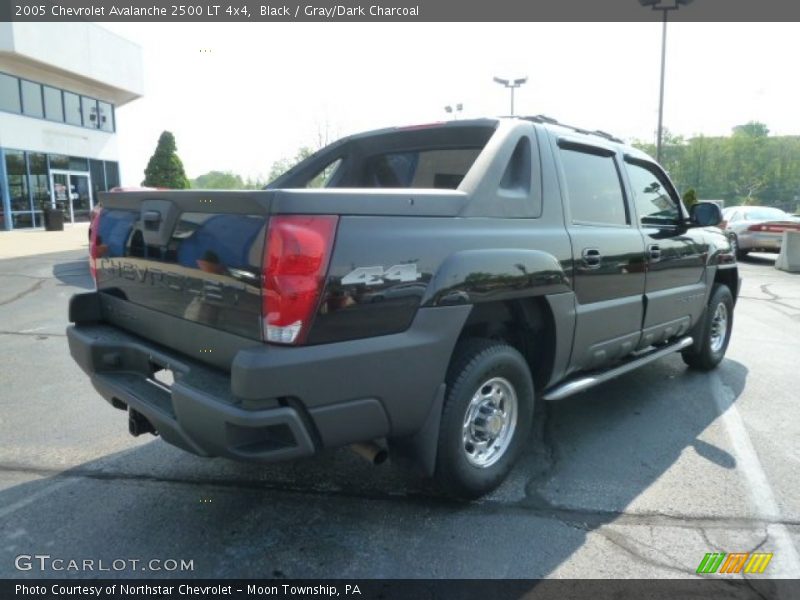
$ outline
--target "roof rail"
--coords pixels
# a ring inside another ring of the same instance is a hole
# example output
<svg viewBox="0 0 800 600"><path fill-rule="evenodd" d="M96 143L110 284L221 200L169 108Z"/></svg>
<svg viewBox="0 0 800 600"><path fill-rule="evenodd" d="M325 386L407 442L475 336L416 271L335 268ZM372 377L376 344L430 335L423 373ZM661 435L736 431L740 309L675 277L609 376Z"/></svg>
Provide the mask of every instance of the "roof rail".
<svg viewBox="0 0 800 600"><path fill-rule="evenodd" d="M604 138L614 142L621 143L625 143L621 139L607 132L600 130L596 130L590 133Z"/></svg>
<svg viewBox="0 0 800 600"><path fill-rule="evenodd" d="M596 130L592 131L560 122L554 118L539 114L541 115L519 117L522 119L538 123L542 123L556 125L570 129L581 134L594 135L616 143L624 143L623 140L607 132L600 130Z"/></svg>

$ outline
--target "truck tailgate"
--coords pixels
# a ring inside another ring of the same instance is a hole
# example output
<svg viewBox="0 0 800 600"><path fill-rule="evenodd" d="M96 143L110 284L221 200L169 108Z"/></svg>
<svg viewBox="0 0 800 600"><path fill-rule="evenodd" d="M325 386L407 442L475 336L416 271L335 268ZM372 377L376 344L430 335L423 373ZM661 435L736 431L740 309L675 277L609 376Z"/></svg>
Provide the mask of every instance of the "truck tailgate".
<svg viewBox="0 0 800 600"><path fill-rule="evenodd" d="M257 340L261 338L261 268L267 218L272 192L243 192L160 191L104 194L101 198L104 208L96 228L95 246L97 287L101 294L242 337ZM104 318L112 323L116 321L114 311L106 311Z"/></svg>

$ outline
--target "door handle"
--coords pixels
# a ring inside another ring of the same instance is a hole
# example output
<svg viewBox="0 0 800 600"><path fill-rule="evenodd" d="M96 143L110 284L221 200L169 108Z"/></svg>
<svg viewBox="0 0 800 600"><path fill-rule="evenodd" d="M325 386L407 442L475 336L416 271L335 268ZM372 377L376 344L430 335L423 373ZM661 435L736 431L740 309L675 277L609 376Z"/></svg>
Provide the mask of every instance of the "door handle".
<svg viewBox="0 0 800 600"><path fill-rule="evenodd" d="M661 256L661 251L659 245L655 244L648 245L648 255L651 262L656 262L660 260Z"/></svg>
<svg viewBox="0 0 800 600"><path fill-rule="evenodd" d="M599 268L601 265L602 257L599 249L595 248L585 248L582 252L582 260L583 264L586 268L593 269Z"/></svg>

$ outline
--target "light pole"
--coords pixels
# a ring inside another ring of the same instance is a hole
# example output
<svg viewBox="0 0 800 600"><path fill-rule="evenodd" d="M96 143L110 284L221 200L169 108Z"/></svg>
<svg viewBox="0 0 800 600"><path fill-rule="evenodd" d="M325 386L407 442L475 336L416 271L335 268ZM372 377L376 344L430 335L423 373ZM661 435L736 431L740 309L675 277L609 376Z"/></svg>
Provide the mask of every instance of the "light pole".
<svg viewBox="0 0 800 600"><path fill-rule="evenodd" d="M680 6L690 4L694 0L638 0L643 7L649 7L653 10L662 10L662 36L661 59L659 100L658 119L656 154L656 161L661 162L663 123L663 113L666 51L666 41L668 14L669 10L677 10Z"/></svg>
<svg viewBox="0 0 800 600"><path fill-rule="evenodd" d="M449 114L453 114L454 121L458 119L458 113L463 110L463 103L458 103L454 105L448 105L444 107L445 112Z"/></svg>
<svg viewBox="0 0 800 600"><path fill-rule="evenodd" d="M513 116L514 114L514 90L519 87L527 81L527 77L520 78L511 80L500 78L495 76L493 79L496 83L503 85L505 87L510 89L510 115Z"/></svg>

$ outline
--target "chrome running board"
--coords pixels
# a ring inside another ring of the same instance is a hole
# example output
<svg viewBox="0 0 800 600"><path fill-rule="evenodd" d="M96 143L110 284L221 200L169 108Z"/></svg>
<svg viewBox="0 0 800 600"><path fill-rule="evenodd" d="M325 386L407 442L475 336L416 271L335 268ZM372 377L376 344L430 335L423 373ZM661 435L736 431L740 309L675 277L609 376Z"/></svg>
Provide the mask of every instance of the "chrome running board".
<svg viewBox="0 0 800 600"><path fill-rule="evenodd" d="M668 346L655 349L645 353L609 370L589 375L583 374L574 379L561 384L545 392L543 399L548 400L559 400L583 391L633 370L667 355L685 349L693 344L693 337L684 337Z"/></svg>

